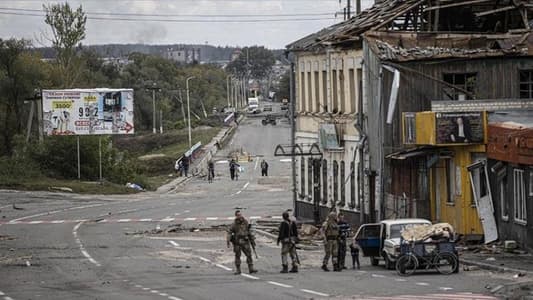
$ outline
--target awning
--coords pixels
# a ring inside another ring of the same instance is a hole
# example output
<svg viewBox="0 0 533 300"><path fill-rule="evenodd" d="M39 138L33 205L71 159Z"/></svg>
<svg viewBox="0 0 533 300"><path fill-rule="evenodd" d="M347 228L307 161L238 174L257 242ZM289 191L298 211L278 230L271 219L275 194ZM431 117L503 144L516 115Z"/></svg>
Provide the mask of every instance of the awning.
<svg viewBox="0 0 533 300"><path fill-rule="evenodd" d="M432 147L414 147L416 148L412 148L406 149L391 153L385 156L386 159L390 159L403 160L410 158L412 158L424 156L428 156L434 153L435 153L438 148Z"/></svg>

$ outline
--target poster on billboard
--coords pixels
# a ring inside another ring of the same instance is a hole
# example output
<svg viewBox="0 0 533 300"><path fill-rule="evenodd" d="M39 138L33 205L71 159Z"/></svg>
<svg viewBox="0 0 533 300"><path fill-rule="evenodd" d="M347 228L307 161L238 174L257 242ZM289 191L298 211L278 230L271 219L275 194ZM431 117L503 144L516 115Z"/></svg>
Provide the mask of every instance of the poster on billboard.
<svg viewBox="0 0 533 300"><path fill-rule="evenodd" d="M484 143L484 118L482 112L469 112L467 113L437 113L436 118L437 144L461 144Z"/></svg>
<svg viewBox="0 0 533 300"><path fill-rule="evenodd" d="M43 112L43 123L45 135L96 135L119 134L134 134L133 89L116 89L98 88L96 89L42 90Z"/></svg>

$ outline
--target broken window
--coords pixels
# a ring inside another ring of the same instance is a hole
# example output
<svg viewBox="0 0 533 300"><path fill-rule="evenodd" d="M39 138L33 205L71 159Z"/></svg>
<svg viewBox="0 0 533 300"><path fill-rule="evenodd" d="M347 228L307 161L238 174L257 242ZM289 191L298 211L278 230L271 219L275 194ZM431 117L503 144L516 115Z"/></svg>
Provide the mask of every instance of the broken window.
<svg viewBox="0 0 533 300"><path fill-rule="evenodd" d="M338 199L339 179L339 171L338 162L335 160L333 163L333 199L335 206L338 202L339 197Z"/></svg>
<svg viewBox="0 0 533 300"><path fill-rule="evenodd" d="M447 86L443 88L444 98L448 100L472 100L475 93L476 79L476 73L443 73L443 80L448 83L462 90L460 90ZM469 93L465 93L465 91Z"/></svg>
<svg viewBox="0 0 533 300"><path fill-rule="evenodd" d="M532 99L533 97L533 70L521 70L519 71L520 83L519 82L520 86L519 85L520 93L520 98L527 99Z"/></svg>
<svg viewBox="0 0 533 300"><path fill-rule="evenodd" d="M513 193L514 199L514 218L515 222L523 224L527 224L526 204L525 189L524 174L524 170L519 169L515 169L513 173L514 173L514 184L513 182L514 189Z"/></svg>

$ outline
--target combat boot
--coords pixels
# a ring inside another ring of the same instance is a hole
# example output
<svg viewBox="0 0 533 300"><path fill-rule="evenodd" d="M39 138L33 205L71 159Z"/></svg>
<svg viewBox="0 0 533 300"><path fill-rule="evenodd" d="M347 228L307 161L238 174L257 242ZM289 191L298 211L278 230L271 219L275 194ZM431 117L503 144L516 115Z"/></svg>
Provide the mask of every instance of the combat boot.
<svg viewBox="0 0 533 300"><path fill-rule="evenodd" d="M290 271L288 272L293 273L298 273L298 267L297 265L293 265Z"/></svg>
<svg viewBox="0 0 533 300"><path fill-rule="evenodd" d="M236 265L236 269L235 270L234 275L238 275L241 274L241 270L240 265Z"/></svg>
<svg viewBox="0 0 533 300"><path fill-rule="evenodd" d="M254 270L253 264L249 264L248 267L250 275L251 274L259 272L255 269Z"/></svg>
<svg viewBox="0 0 533 300"><path fill-rule="evenodd" d="M328 265L323 264L325 265L322 265L322 270L327 271L325 272L329 272L330 271L327 266Z"/></svg>
<svg viewBox="0 0 533 300"><path fill-rule="evenodd" d="M280 273L288 273L288 265L282 265L282 271L281 269Z"/></svg>
<svg viewBox="0 0 533 300"><path fill-rule="evenodd" d="M340 272L342 270L340 266L337 264L335 264L333 268L333 271L338 272Z"/></svg>

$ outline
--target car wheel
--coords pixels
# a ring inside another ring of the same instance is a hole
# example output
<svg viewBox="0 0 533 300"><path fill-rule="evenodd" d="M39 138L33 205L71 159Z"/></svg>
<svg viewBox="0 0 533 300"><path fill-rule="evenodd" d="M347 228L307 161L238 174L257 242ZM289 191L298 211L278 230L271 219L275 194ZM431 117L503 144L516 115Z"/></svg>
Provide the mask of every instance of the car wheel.
<svg viewBox="0 0 533 300"><path fill-rule="evenodd" d="M379 264L379 259L375 257L370 257L371 265L374 266L378 266Z"/></svg>

